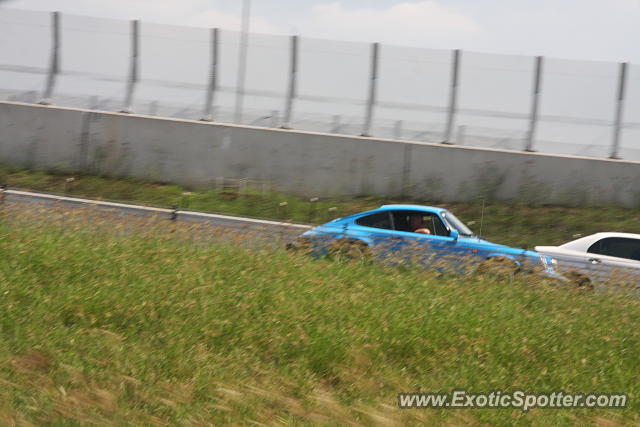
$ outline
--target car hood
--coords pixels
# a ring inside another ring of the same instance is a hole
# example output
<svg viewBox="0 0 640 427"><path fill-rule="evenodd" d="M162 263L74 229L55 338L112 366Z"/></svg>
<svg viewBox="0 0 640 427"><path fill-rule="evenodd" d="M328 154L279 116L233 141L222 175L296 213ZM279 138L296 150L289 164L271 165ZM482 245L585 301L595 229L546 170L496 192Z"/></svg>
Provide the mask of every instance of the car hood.
<svg viewBox="0 0 640 427"><path fill-rule="evenodd" d="M460 237L459 240L466 243L472 243L488 245L499 247L508 247L503 245L502 245L476 237Z"/></svg>
<svg viewBox="0 0 640 427"><path fill-rule="evenodd" d="M472 245L480 245L484 246L488 248L492 248L498 251L502 251L509 254L513 256L524 256L537 259L541 255L536 252L529 250L521 248L517 248L505 245L499 244L476 237L470 237L468 238L463 238L459 239L461 242Z"/></svg>
<svg viewBox="0 0 640 427"><path fill-rule="evenodd" d="M493 242L477 237L462 237L458 240L461 242L471 244L479 244L493 247L503 249L509 249L522 252L522 251L531 252L525 249L521 249Z"/></svg>

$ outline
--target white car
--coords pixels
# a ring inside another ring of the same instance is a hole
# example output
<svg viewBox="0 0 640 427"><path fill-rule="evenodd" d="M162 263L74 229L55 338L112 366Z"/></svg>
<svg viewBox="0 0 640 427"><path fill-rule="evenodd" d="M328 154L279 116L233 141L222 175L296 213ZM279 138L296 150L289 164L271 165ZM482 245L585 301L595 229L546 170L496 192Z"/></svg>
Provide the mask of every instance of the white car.
<svg viewBox="0 0 640 427"><path fill-rule="evenodd" d="M618 233L608 232L595 234L578 239L559 246L539 246L534 249L538 252L553 258L558 261L558 270L562 273L576 272L585 275L593 283L601 283L605 282L629 284L640 284L640 234Z"/></svg>

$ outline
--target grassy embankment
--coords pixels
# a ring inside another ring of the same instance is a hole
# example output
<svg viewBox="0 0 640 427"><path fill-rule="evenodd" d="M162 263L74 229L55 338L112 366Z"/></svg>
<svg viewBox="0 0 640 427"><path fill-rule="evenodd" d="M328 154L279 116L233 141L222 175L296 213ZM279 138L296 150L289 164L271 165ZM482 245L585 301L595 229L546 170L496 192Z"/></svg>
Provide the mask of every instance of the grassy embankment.
<svg viewBox="0 0 640 427"><path fill-rule="evenodd" d="M316 202L308 201L315 196L309 193L309 199L292 197L270 191L261 191L249 188L240 194L237 189L188 190L178 186L161 184L129 179L119 179L91 176L74 176L74 182L66 182L70 175L45 173L41 171L28 171L0 166L0 184L42 191L58 192L81 196L151 204L258 217L284 219L307 223L321 223L336 217L378 207L383 203L400 202L414 202L428 205L430 201L387 200L376 197L359 198L348 200L320 200ZM521 204L487 203L485 210L482 234L489 240L513 246L531 248L537 245L553 245L567 242L579 236L601 231L612 231L640 233L640 209L627 209L615 207L581 208L542 206L532 206ZM480 228L481 202L445 205L477 232ZM285 201L287 206L280 206Z"/></svg>
<svg viewBox="0 0 640 427"><path fill-rule="evenodd" d="M148 228L141 235L120 235L95 226L89 231L80 225L17 225L2 221L0 233L0 424L175 424L323 423L328 424L468 424L574 425L640 422L639 382L640 350L640 301L619 295L595 295L533 284L496 282L472 277L444 280L417 270L310 260L278 251L249 252L232 245L194 245ZM630 393L630 407L625 410L535 410L525 413L515 410L398 410L395 395L403 391L446 391L460 387L475 391L507 390Z"/></svg>

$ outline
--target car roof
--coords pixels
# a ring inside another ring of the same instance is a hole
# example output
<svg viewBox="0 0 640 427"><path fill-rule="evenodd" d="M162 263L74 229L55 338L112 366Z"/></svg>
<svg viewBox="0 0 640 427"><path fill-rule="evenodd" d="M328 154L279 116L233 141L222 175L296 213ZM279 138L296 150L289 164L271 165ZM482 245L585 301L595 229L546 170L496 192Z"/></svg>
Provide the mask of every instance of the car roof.
<svg viewBox="0 0 640 427"><path fill-rule="evenodd" d="M445 211L445 209L436 207L420 205L406 204L391 204L387 205L384 205L378 208L353 214L343 217L334 219L329 223L340 223L345 221L349 221L355 219L368 215L380 212L385 212L397 210L414 210L431 213L436 213L440 212Z"/></svg>
<svg viewBox="0 0 640 427"><path fill-rule="evenodd" d="M582 251L586 251L591 245L600 240L606 238L621 238L640 239L640 234L625 233L615 232L602 232L590 235L565 243L559 247L566 249Z"/></svg>
<svg viewBox="0 0 640 427"><path fill-rule="evenodd" d="M409 204L391 204L382 206L377 210L418 210L431 212L444 210L446 209L430 206L419 205Z"/></svg>
<svg viewBox="0 0 640 427"><path fill-rule="evenodd" d="M640 234L627 233L615 232L602 232L592 235L593 237L602 238L616 237L627 238L640 239Z"/></svg>

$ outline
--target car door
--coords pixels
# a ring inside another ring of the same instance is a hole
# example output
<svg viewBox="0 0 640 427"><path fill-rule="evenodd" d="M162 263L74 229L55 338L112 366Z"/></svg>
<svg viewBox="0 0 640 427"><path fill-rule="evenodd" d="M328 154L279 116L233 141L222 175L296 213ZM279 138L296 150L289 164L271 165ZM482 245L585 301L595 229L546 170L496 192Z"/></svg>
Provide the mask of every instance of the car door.
<svg viewBox="0 0 640 427"><path fill-rule="evenodd" d="M401 211L391 211L394 226L393 237L393 251L402 258L405 263L419 264L431 268L441 268L448 269L459 262L464 253L464 248L459 245L456 239L450 237L450 231L440 217L435 212L414 211L405 210ZM428 229L432 234L417 233L413 231L410 223L410 218L418 215L422 216L424 228Z"/></svg>
<svg viewBox="0 0 640 427"><path fill-rule="evenodd" d="M588 249L589 257L589 261L594 275L602 280L608 280L620 283L635 283L640 282L640 239L616 237L608 237L600 240L595 243Z"/></svg>
<svg viewBox="0 0 640 427"><path fill-rule="evenodd" d="M374 253L380 254L386 252L393 244L394 235L391 214L387 211L381 211L368 214L358 218L354 222L354 226L348 228L344 237L366 241L374 251Z"/></svg>

